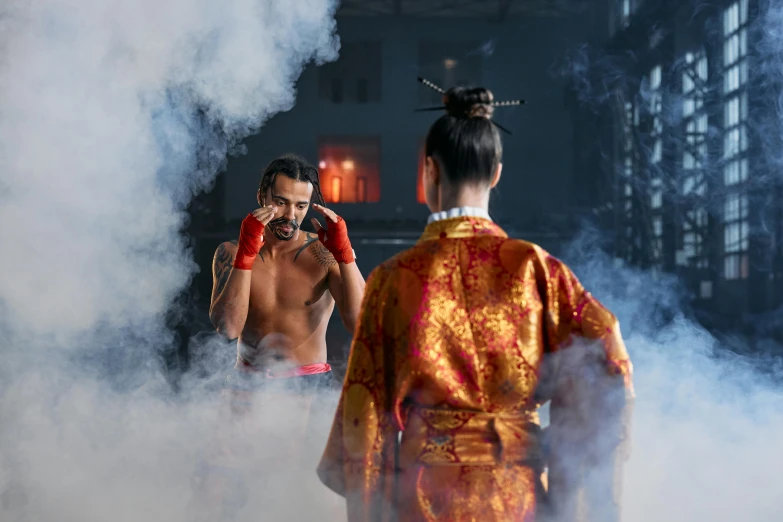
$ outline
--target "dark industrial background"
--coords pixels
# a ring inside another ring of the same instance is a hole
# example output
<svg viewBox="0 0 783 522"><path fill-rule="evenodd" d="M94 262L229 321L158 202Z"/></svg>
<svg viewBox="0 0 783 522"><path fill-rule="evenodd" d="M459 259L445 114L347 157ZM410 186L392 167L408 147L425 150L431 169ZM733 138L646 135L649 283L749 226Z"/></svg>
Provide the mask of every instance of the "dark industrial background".
<svg viewBox="0 0 783 522"><path fill-rule="evenodd" d="M217 244L237 236L241 219L253 208L261 170L275 155L295 151L320 167L322 188L329 207L345 218L365 278L376 265L415 242L429 213L418 192L423 139L437 113L414 113L415 108L438 103L437 94L416 83L419 75L447 88L461 82L489 87L498 99L526 98L527 105L497 110L495 119L514 134L504 137L504 176L491 202L491 215L513 236L533 241L556 254L588 223L607 233L604 247L619 262L681 277L694 316L714 331L735 331L752 336L780 308L783 259L781 248L781 186L761 152L766 86L754 57L756 0L697 2L670 0L519 0L515 1L355 0L342 2L337 19L342 46L337 62L307 68L297 83L297 106L271 119L257 135L245 140L246 154L232 157L211 191L198 197L189 208L192 220L188 231L200 270L186 298L188 315L178 319L181 347L176 362L184 369L188 366L190 338L211 329L207 316L211 286L210 264ZM351 340L335 313L328 336L330 359L339 367Z"/></svg>

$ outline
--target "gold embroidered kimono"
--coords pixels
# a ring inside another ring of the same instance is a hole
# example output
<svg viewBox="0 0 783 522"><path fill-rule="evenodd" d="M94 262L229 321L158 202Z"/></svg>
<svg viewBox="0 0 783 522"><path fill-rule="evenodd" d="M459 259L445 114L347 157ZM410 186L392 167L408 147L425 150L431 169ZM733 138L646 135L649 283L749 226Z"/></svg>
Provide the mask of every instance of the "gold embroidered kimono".
<svg viewBox="0 0 783 522"><path fill-rule="evenodd" d="M600 418L565 414L575 404L565 395L577 389L578 373L565 374L563 361L546 362L559 351L591 353L588 345L572 342L575 336L595 341L602 349L585 360L598 360L606 386L581 386L589 399L591 388L631 390L631 366L615 317L586 292L566 266L534 244L508 238L504 231L489 219L460 217L429 223L418 243L375 269L367 281L360 319L356 328L340 402L318 474L326 486L347 498L348 521L486 521L531 522L543 520L539 505L545 497L540 477L547 463L537 411L540 401L551 399L555 449L603 438ZM578 490L585 454L554 458L549 488L565 507ZM592 401L616 428L626 399L617 401L599 397ZM612 460L619 445L616 441L592 450L593 462ZM613 475L594 491L612 490ZM615 429L612 436L622 438L622 429ZM555 420L568 428L558 431ZM597 503L607 501L594 493Z"/></svg>

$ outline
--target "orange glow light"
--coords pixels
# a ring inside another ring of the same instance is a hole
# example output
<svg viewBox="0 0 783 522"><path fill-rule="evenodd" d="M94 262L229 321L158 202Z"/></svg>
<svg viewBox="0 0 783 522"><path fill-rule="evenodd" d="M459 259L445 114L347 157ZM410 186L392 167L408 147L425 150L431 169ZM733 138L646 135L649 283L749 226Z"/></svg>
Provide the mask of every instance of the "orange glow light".
<svg viewBox="0 0 783 522"><path fill-rule="evenodd" d="M321 168L319 174L324 198L327 203L371 203L380 201L380 139L374 136L342 137L325 137L320 140L318 157Z"/></svg>
<svg viewBox="0 0 783 522"><path fill-rule="evenodd" d="M338 203L342 201L342 179L339 177L333 177L331 180L331 196L332 202Z"/></svg>
<svg viewBox="0 0 783 522"><path fill-rule="evenodd" d="M417 182L417 202L421 204L426 204L424 193L423 178L425 158L425 148L424 139L422 139L420 144L419 153L419 160Z"/></svg>
<svg viewBox="0 0 783 522"><path fill-rule="evenodd" d="M367 179L364 177L358 177L357 180L356 195L357 193L357 202L367 202Z"/></svg>

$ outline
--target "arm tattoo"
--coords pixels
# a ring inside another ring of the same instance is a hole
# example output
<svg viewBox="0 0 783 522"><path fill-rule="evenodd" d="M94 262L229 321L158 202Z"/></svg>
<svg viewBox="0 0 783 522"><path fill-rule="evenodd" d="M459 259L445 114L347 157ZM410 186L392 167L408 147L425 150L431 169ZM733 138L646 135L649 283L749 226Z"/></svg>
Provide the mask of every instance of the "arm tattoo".
<svg viewBox="0 0 783 522"><path fill-rule="evenodd" d="M215 268L214 268L216 283L216 296L220 294L224 288L231 272L233 261L233 256L221 243L215 255Z"/></svg>
<svg viewBox="0 0 783 522"><path fill-rule="evenodd" d="M319 265L327 270L332 266L336 264L337 262L333 256L323 244L317 243L312 250L314 256Z"/></svg>
<svg viewBox="0 0 783 522"><path fill-rule="evenodd" d="M294 263L296 260L300 254L302 252L315 242L318 241L318 237L309 233L306 233L306 240L302 247L299 248L296 253L294 259Z"/></svg>

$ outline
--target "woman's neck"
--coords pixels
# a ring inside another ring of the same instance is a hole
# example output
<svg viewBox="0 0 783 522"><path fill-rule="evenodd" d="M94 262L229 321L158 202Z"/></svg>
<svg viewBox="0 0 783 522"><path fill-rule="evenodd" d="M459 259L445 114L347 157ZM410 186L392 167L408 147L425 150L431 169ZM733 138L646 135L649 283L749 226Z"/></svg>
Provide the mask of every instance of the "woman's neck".
<svg viewBox="0 0 783 522"><path fill-rule="evenodd" d="M472 207L482 209L488 211L490 190L483 186L463 186L451 191L444 186L440 196L440 210L444 211L460 207Z"/></svg>

